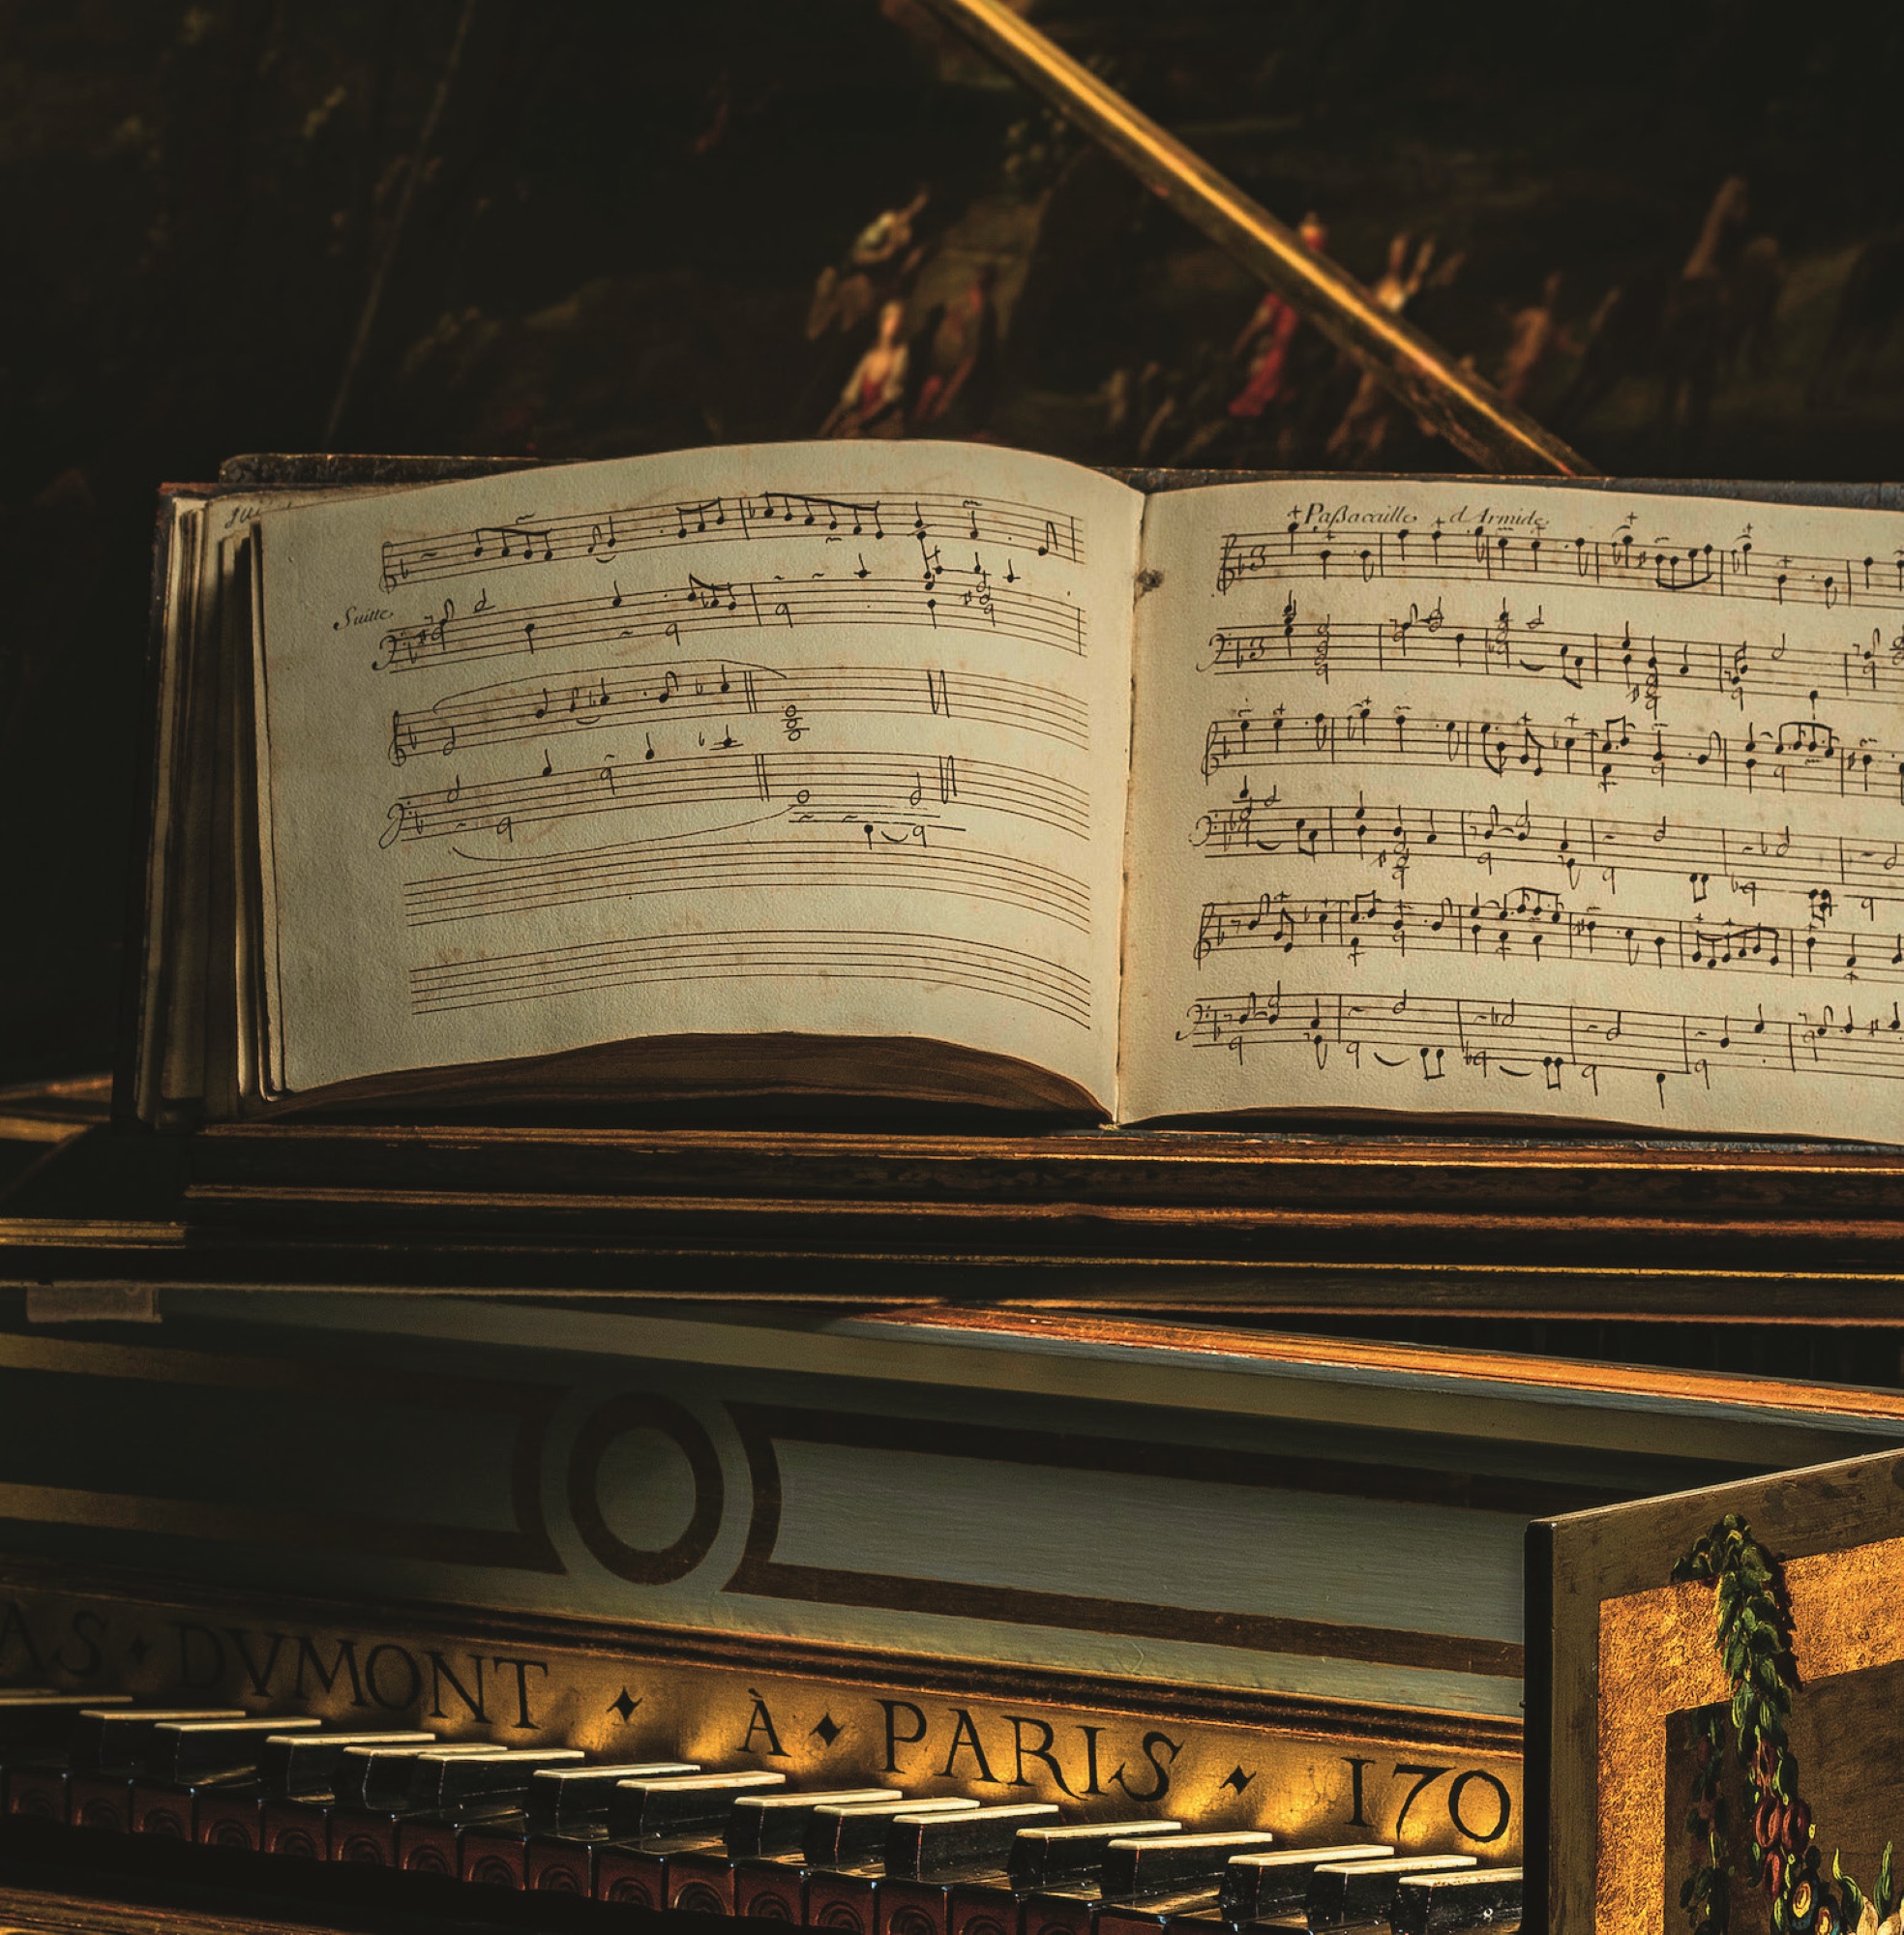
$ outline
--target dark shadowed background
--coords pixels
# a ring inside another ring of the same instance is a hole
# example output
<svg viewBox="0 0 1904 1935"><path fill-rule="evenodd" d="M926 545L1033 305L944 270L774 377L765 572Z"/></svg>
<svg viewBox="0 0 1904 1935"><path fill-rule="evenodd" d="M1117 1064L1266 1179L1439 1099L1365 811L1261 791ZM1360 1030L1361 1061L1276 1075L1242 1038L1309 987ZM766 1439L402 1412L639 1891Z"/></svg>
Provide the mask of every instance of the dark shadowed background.
<svg viewBox="0 0 1904 1935"><path fill-rule="evenodd" d="M1105 161L896 0L699 0L692 7L514 0L75 0L56 9L0 0L0 542L7 588L0 617L0 1081L104 1065L110 1059L137 749L150 534L160 482L207 480L236 451L329 449L592 457L816 432L875 330L869 303L900 299L913 348L905 430L935 367L966 372L934 433L978 434L1094 462L1463 467L1405 418L1353 416L1354 378L1304 330L1265 386L1249 281ZM1473 18L1389 0L1041 0L1036 21L1288 221L1320 216L1332 255L1373 282L1397 237L1407 313L1614 473L1894 480L1904 413L1904 173L1896 155L1904 14L1714 0L1641 20L1576 6Z"/></svg>

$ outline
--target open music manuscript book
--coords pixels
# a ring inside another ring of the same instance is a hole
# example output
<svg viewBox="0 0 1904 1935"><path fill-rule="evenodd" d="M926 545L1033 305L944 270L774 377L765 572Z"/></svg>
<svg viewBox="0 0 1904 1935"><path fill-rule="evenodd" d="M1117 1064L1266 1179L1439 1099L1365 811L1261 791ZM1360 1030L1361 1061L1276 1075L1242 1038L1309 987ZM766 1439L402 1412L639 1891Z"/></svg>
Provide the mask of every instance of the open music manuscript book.
<svg viewBox="0 0 1904 1935"><path fill-rule="evenodd" d="M808 1092L1085 1109L1118 1121L1229 1112L1390 1111L1609 1121L1681 1130L1904 1138L1904 521L1886 515L1513 482L1294 479L1143 493L1073 464L974 445L818 444L707 451L380 491L182 500L173 527L140 1106L233 1115L291 1103Z"/></svg>

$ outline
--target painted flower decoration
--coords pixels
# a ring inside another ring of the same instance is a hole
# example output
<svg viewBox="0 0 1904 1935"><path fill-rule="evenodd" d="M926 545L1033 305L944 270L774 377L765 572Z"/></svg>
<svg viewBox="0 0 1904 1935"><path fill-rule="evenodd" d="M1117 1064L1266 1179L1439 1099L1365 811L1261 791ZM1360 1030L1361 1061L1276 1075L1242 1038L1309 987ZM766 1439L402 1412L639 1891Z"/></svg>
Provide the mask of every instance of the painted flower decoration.
<svg viewBox="0 0 1904 1935"><path fill-rule="evenodd" d="M1704 1709L1695 1718L1692 1803L1684 1822L1698 1854L1680 1893L1694 1935L1729 1935L1732 1878L1741 1873L1769 1898L1773 1935L1904 1935L1904 1890L1892 1877L1892 1846L1884 1850L1875 1890L1867 1896L1834 1853L1829 1880L1823 1877L1813 1810L1799 1793L1800 1770L1786 1729L1799 1681L1790 1611L1777 1561L1758 1543L1742 1516L1728 1513L1673 1568L1675 1582L1699 1582L1713 1588L1716 1648L1731 1688L1730 1702ZM1734 1862L1723 1782L1727 1735L1736 1742L1737 1767L1747 1788L1747 1861Z"/></svg>

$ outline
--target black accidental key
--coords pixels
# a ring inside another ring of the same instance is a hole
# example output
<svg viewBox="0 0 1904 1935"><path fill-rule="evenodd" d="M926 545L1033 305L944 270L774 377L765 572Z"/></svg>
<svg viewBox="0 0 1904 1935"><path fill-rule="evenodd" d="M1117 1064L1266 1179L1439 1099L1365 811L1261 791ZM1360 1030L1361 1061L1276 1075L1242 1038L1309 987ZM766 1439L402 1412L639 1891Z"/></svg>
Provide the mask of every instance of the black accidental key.
<svg viewBox="0 0 1904 1935"><path fill-rule="evenodd" d="M106 1707L91 1701L73 1719L69 1759L75 1773L133 1775L149 1749L160 1725L170 1723L223 1721L242 1721L249 1717L242 1710L140 1709Z"/></svg>
<svg viewBox="0 0 1904 1935"><path fill-rule="evenodd" d="M1005 1867L1014 1890L1026 1892L1096 1882L1100 1877L1108 1846L1115 1840L1177 1834L1182 1825L1170 1819L1128 1823L1107 1823L1056 1826L1034 1825L1020 1830L1013 1842Z"/></svg>
<svg viewBox="0 0 1904 1935"><path fill-rule="evenodd" d="M526 1800L537 1770L584 1762L584 1756L579 1749L488 1750L471 1754L434 1747L419 1753L411 1764L407 1809L418 1813L452 1814L474 1808L500 1809Z"/></svg>
<svg viewBox="0 0 1904 1935"><path fill-rule="evenodd" d="M606 1821L615 1787L626 1780L683 1778L699 1772L698 1763L666 1762L609 1766L547 1767L536 1771L529 1784L527 1806L529 1831L539 1833L572 1833L581 1827Z"/></svg>
<svg viewBox="0 0 1904 1935"><path fill-rule="evenodd" d="M214 1721L162 1722L157 1726L141 1762L141 1778L152 1783L178 1787L254 1778L267 1742L273 1737L318 1732L321 1723L314 1718L278 1717Z"/></svg>
<svg viewBox="0 0 1904 1935"><path fill-rule="evenodd" d="M849 1806L904 1799L890 1788L866 1788L799 1793L744 1795L737 1800L728 1825L726 1843L729 1856L734 1860L774 1857L800 1853L814 1811L821 1805Z"/></svg>
<svg viewBox="0 0 1904 1935"><path fill-rule="evenodd" d="M1475 1857L1461 1855L1400 1857L1355 1863L1323 1864L1315 1868L1305 1906L1311 1929L1387 1920L1401 1880L1406 1876L1477 1867Z"/></svg>
<svg viewBox="0 0 1904 1935"><path fill-rule="evenodd" d="M1390 1923L1395 1935L1442 1935L1522 1920L1522 1870L1518 1868L1478 1868L1445 1873L1411 1874L1400 1879L1390 1912Z"/></svg>
<svg viewBox="0 0 1904 1935"><path fill-rule="evenodd" d="M130 1696L59 1693L48 1689L11 1689L0 1693L0 1762L13 1763L60 1755L74 1735L75 1718L82 1711L96 1711L131 1705Z"/></svg>
<svg viewBox="0 0 1904 1935"><path fill-rule="evenodd" d="M610 1840L643 1842L699 1835L723 1836L735 1801L740 1795L785 1785L784 1773L752 1773L702 1775L655 1780L624 1780L617 1783L610 1801L608 1821Z"/></svg>
<svg viewBox="0 0 1904 1935"><path fill-rule="evenodd" d="M913 1811L895 1816L890 1822L885 1848L885 1874L890 1878L936 1882L962 1874L1002 1872L1019 1830L1053 1823L1060 1811L1053 1803L1023 1803L943 1812Z"/></svg>
<svg viewBox="0 0 1904 1935"><path fill-rule="evenodd" d="M496 1750L484 1743L455 1743L445 1746L433 1741L423 1746L370 1745L343 1749L334 1766L334 1796L340 1808L364 1811L399 1809L408 1806L412 1764L424 1752L481 1754Z"/></svg>
<svg viewBox="0 0 1904 1935"><path fill-rule="evenodd" d="M809 1865L830 1869L846 1869L877 1863L882 1854L890 1822L900 1814L977 1810L977 1802L962 1798L952 1797L927 1801L898 1798L888 1801L848 1805L822 1804L815 1806L802 1849Z"/></svg>
<svg viewBox="0 0 1904 1935"><path fill-rule="evenodd" d="M1221 1914L1228 1922L1242 1923L1301 1909L1304 1904L1315 1869L1322 1864L1337 1864L1393 1857L1394 1848L1381 1844L1346 1844L1337 1846L1303 1849L1283 1849L1235 1856L1224 1868L1221 1883Z"/></svg>
<svg viewBox="0 0 1904 1935"><path fill-rule="evenodd" d="M334 1776L341 1758L347 1748L369 1746L421 1750L436 1744L436 1737L425 1732L374 1732L313 1734L278 1732L267 1737L258 1755L259 1787L270 1799L330 1801L334 1791Z"/></svg>
<svg viewBox="0 0 1904 1935"><path fill-rule="evenodd" d="M1218 1886L1226 1864L1234 1856L1264 1851L1272 1846L1275 1837L1267 1831L1237 1831L1138 1838L1124 1837L1112 1841L1105 1850L1101 1890L1105 1900L1134 1901Z"/></svg>

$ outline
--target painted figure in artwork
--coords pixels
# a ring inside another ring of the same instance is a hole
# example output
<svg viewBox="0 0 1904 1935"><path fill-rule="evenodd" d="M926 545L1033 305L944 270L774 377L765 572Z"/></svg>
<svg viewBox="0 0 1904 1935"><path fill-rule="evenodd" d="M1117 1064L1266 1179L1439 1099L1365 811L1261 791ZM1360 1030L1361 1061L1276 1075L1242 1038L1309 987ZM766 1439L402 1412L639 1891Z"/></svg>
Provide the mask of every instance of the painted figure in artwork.
<svg viewBox="0 0 1904 1935"><path fill-rule="evenodd" d="M1385 441L1392 417L1392 405L1384 388L1371 372L1364 371L1346 411L1324 446L1329 459L1349 468L1372 462ZM1404 231L1391 237L1385 267L1371 290L1378 303L1390 313L1401 314L1426 283L1437 252L1434 237L1424 239L1411 255L1412 237Z"/></svg>
<svg viewBox="0 0 1904 1935"><path fill-rule="evenodd" d="M1683 1823L1695 1848L1692 1865L1678 1893L1693 1935L1728 1935L1734 1916L1732 1882L1741 1879L1764 1895L1772 1935L1897 1935L1904 1920L1904 1877L1893 1873L1893 1843L1887 1842L1868 1889L1853 1876L1835 1846L1827 1869L1821 1827L1802 1789L1819 1777L1816 1766L1807 1773L1794 1751L1791 1722L1800 1683L1790 1605L1777 1559L1757 1542L1745 1518L1731 1512L1674 1565L1673 1579L1711 1585L1714 1596L1714 1642L1732 1690L1731 1703L1704 1708L1689 1715L1693 1730L1691 1804ZM1736 1828L1727 1789L1738 1787L1742 1774L1745 1818Z"/></svg>
<svg viewBox="0 0 1904 1935"><path fill-rule="evenodd" d="M1291 344L1300 323L1299 312L1272 290L1265 293L1235 341L1233 356L1249 356L1245 384L1227 405L1230 416L1241 419L1259 419L1282 395L1286 381ZM1297 233L1311 253L1321 253L1326 247L1327 229L1314 211L1305 215Z"/></svg>
<svg viewBox="0 0 1904 1935"><path fill-rule="evenodd" d="M806 335L811 342L835 329L850 335L881 303L900 293L919 266L925 253L916 243L916 225L929 198L929 190L923 185L906 204L881 212L858 233L849 248L843 264L824 267L817 281L806 322Z"/></svg>
<svg viewBox="0 0 1904 1935"><path fill-rule="evenodd" d="M844 438L901 435L904 428L903 410L909 358L907 346L901 334L905 319L905 305L893 299L880 310L876 341L859 360L839 398L820 428L819 435Z"/></svg>
<svg viewBox="0 0 1904 1935"><path fill-rule="evenodd" d="M1577 351L1577 346L1559 321L1558 312L1562 283L1562 274L1557 269L1546 277L1538 301L1517 312L1512 319L1510 342L1496 378L1497 387L1507 401L1518 405L1524 402L1537 376L1547 368L1557 351Z"/></svg>
<svg viewBox="0 0 1904 1935"><path fill-rule="evenodd" d="M997 270L992 262L983 263L965 289L936 309L920 335L926 371L911 413L914 427L943 429L960 420L982 425L987 409L998 332L995 293Z"/></svg>

